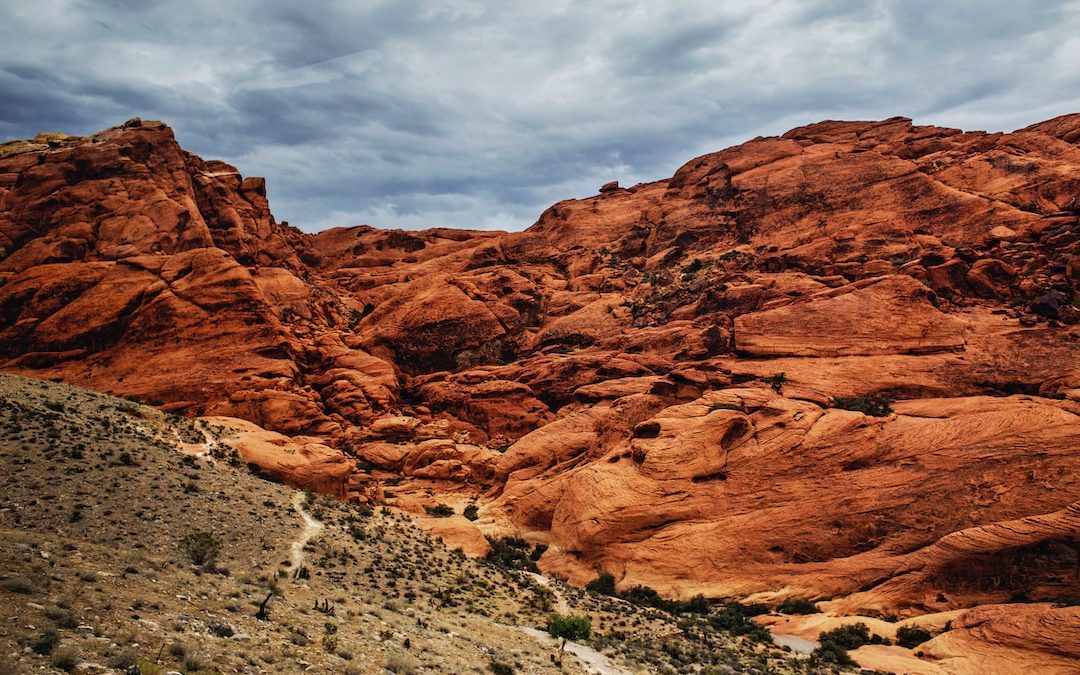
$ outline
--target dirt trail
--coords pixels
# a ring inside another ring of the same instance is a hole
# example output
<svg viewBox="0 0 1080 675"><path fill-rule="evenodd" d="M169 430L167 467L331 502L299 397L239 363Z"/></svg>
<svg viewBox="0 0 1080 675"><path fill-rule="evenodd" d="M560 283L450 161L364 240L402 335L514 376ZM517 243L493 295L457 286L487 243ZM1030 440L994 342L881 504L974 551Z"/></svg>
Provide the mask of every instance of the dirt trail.
<svg viewBox="0 0 1080 675"><path fill-rule="evenodd" d="M292 574L302 566L304 561L304 548L308 542L322 531L324 524L309 514L304 508L306 496L304 492L296 492L293 497L292 503L305 522L304 528L300 535L291 545L289 574Z"/></svg>
<svg viewBox="0 0 1080 675"><path fill-rule="evenodd" d="M570 607L561 591L556 584L553 584L549 578L541 574L530 572L524 572L540 585L552 591L556 602L556 611L563 614L570 614Z"/></svg>
<svg viewBox="0 0 1080 675"><path fill-rule="evenodd" d="M539 629L528 627L518 627L518 629L532 637L542 644L551 647L557 648L562 647L563 651L576 657L590 675L635 675L634 671L629 671L616 665L612 659L586 645L571 641L562 641Z"/></svg>
<svg viewBox="0 0 1080 675"><path fill-rule="evenodd" d="M581 661L587 672L593 675L634 675L629 671L618 667L610 658L586 645L567 640L563 646L563 650L575 656ZM524 572L540 585L551 590L555 600L555 611L561 614L572 614L571 608L558 584L553 582L549 577L536 573ZM519 629L528 634L543 644L552 645L560 645L561 641L553 637L546 632L535 628L522 627Z"/></svg>

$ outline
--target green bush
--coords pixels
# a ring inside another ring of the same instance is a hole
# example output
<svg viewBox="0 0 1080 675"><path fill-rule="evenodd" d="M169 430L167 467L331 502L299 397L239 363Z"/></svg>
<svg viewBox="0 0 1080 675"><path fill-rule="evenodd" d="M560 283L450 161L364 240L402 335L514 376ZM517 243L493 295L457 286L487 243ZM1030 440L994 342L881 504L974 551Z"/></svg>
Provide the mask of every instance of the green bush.
<svg viewBox="0 0 1080 675"><path fill-rule="evenodd" d="M709 623L714 629L724 631L737 636L746 636L750 641L768 644L774 642L771 633L766 629L751 620L752 617L769 612L765 605L759 603L746 605L736 602L731 602L708 617Z"/></svg>
<svg viewBox="0 0 1080 675"><path fill-rule="evenodd" d="M438 518L443 518L453 516L454 512L453 508L445 504L440 503L433 507L425 506L425 510L428 515Z"/></svg>
<svg viewBox="0 0 1080 675"><path fill-rule="evenodd" d="M703 594L697 594L691 598L691 600L680 604L679 609L683 612L699 614L708 614L710 608L707 600Z"/></svg>
<svg viewBox="0 0 1080 675"><path fill-rule="evenodd" d="M556 614L551 614L547 622L547 631L553 636L575 641L580 641L589 639L591 632L591 620L586 616L576 616Z"/></svg>
<svg viewBox="0 0 1080 675"><path fill-rule="evenodd" d="M856 649L870 642L870 636L869 629L865 623L860 623L844 625L821 634L818 639L821 643L830 642L837 644L846 649Z"/></svg>
<svg viewBox="0 0 1080 675"><path fill-rule="evenodd" d="M624 600L642 606L653 607L675 615L687 613L708 614L709 610L708 602L702 594L695 595L690 601L671 600L661 597L658 592L648 586L638 585L626 590L617 596Z"/></svg>
<svg viewBox="0 0 1080 675"><path fill-rule="evenodd" d="M859 396L855 397L839 397L835 398L835 407L847 410L860 412L868 416L881 417L885 417L892 413L891 403L888 399L878 396Z"/></svg>
<svg viewBox="0 0 1080 675"><path fill-rule="evenodd" d="M816 604L811 601L803 599L786 599L777 608L778 612L786 614L814 614L820 612Z"/></svg>
<svg viewBox="0 0 1080 675"><path fill-rule="evenodd" d="M637 585L621 593L619 597L623 599L638 605L659 608L665 608L666 601L655 590L650 587L641 585Z"/></svg>
<svg viewBox="0 0 1080 675"><path fill-rule="evenodd" d="M220 543L211 533L200 531L185 536L180 543L181 548L193 563L208 569L212 569L220 551Z"/></svg>
<svg viewBox="0 0 1080 675"><path fill-rule="evenodd" d="M463 512L463 516L467 519L471 521L475 521L479 519L478 510L478 506L474 504L470 504L464 508Z"/></svg>
<svg viewBox="0 0 1080 675"><path fill-rule="evenodd" d="M596 578L586 584L586 590L598 594L616 597L617 594L614 576L610 573L606 572L600 572Z"/></svg>
<svg viewBox="0 0 1080 675"><path fill-rule="evenodd" d="M927 641L932 638L932 634L928 631L922 628L915 626L911 627L907 626L903 626L898 628L896 635L898 644L901 646L911 649Z"/></svg>
<svg viewBox="0 0 1080 675"><path fill-rule="evenodd" d="M487 537L491 548L484 559L501 568L535 572L539 571L535 561L531 558L529 544L521 538L505 537L498 539Z"/></svg>
<svg viewBox="0 0 1080 675"><path fill-rule="evenodd" d="M832 664L842 666L856 666L857 664L850 656L844 647L834 642L826 641L821 643L819 647L815 649L811 656L811 662L818 664Z"/></svg>

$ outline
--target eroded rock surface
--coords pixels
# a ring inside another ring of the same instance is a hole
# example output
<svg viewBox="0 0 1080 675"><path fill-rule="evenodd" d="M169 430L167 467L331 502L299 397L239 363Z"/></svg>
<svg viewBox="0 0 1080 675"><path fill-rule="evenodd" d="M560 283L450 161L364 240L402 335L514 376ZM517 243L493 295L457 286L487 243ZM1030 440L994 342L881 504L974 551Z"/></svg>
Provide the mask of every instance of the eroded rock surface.
<svg viewBox="0 0 1080 675"><path fill-rule="evenodd" d="M917 615L1007 602L1018 594L1042 601L1080 594L1075 568L1080 551L1080 327L1080 116L1071 114L1004 135L911 125L910 119L818 123L693 159L668 179L554 204L526 232L386 231L362 225L310 235L273 220L263 181L184 152L161 123L135 121L84 139L53 134L0 146L0 368L134 397L183 414L235 416L298 439L252 437L237 445L242 455L291 481L352 499L378 499L389 480L399 501L433 492L481 501L483 532L520 535L549 546L539 565L581 583L609 570L623 587L643 583L670 594L815 599L835 612ZM995 615L936 637L925 652L948 672L967 672L950 654L1013 648L1008 618ZM1074 614L1030 611L1022 632ZM448 521L441 528L469 533L475 552L485 548L471 525ZM892 401L878 418L869 396Z"/></svg>

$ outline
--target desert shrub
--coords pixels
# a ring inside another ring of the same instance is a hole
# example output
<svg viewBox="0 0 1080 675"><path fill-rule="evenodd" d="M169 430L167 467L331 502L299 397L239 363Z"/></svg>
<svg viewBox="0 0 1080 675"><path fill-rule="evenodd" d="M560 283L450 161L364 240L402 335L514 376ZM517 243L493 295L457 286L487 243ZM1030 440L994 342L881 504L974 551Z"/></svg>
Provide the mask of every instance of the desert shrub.
<svg viewBox="0 0 1080 675"><path fill-rule="evenodd" d="M58 627L68 629L78 628L79 623L78 619L71 610L55 606L49 606L43 611L48 618L56 623Z"/></svg>
<svg viewBox="0 0 1080 675"><path fill-rule="evenodd" d="M708 614L709 610L708 602L700 593L689 601L670 600L662 597L653 589L647 586L639 585L630 588L616 596L638 605L656 608L676 615L686 613Z"/></svg>
<svg viewBox="0 0 1080 675"><path fill-rule="evenodd" d="M385 669L398 675L409 675L416 672L416 668L413 664L412 659L405 654L392 654L387 660L386 664L384 665Z"/></svg>
<svg viewBox="0 0 1080 675"><path fill-rule="evenodd" d="M732 602L727 604L727 607L736 606L738 607L740 612L749 617L751 617L768 614L770 611L769 607L763 603L744 603Z"/></svg>
<svg viewBox="0 0 1080 675"><path fill-rule="evenodd" d="M888 415L892 412L891 403L888 399L878 396L859 396L855 397L839 397L835 398L835 404L837 408L860 412L869 416L880 417L884 417Z"/></svg>
<svg viewBox="0 0 1080 675"><path fill-rule="evenodd" d="M614 576L608 572L600 572L594 580L587 583L586 590L598 594L615 597L617 594Z"/></svg>
<svg viewBox="0 0 1080 675"><path fill-rule="evenodd" d="M553 614L548 617L547 624L547 630L551 635L569 640L578 641L589 639L591 632L591 620L586 616L577 616L557 614Z"/></svg>
<svg viewBox="0 0 1080 675"><path fill-rule="evenodd" d="M485 555L485 560L505 569L511 569L538 572L538 568L535 561L531 559L529 552L529 544L521 538L506 537L496 539L488 537L491 550Z"/></svg>
<svg viewBox="0 0 1080 675"><path fill-rule="evenodd" d="M688 601L679 604L680 613L708 614L710 609L707 599L701 594L697 594Z"/></svg>
<svg viewBox="0 0 1080 675"><path fill-rule="evenodd" d="M70 672L74 670L80 661L80 655L74 647L66 646L55 650L52 656L51 662L54 667L65 672Z"/></svg>
<svg viewBox="0 0 1080 675"><path fill-rule="evenodd" d="M428 515L439 518L445 518L454 515L454 511L453 508L445 504L440 503L433 507L425 506L425 510Z"/></svg>
<svg viewBox="0 0 1080 675"><path fill-rule="evenodd" d="M869 629L865 624L859 623L844 625L821 634L818 640L823 643L828 642L832 642L846 649L856 649L870 642L870 636Z"/></svg>
<svg viewBox="0 0 1080 675"><path fill-rule="evenodd" d="M786 373L781 371L776 373L770 377L762 378L762 382L769 385L775 392L779 394L781 393L786 382Z"/></svg>
<svg viewBox="0 0 1080 675"><path fill-rule="evenodd" d="M828 641L824 641L814 651L811 656L811 662L818 664L830 664L842 666L857 666L856 662L852 659L844 647L834 642Z"/></svg>
<svg viewBox="0 0 1080 675"><path fill-rule="evenodd" d="M816 604L811 601L803 599L785 599L777 608L778 612L786 614L814 614L820 612Z"/></svg>
<svg viewBox="0 0 1080 675"><path fill-rule="evenodd" d="M334 634L328 634L323 635L321 642L324 650L328 653L335 653L338 648L338 637Z"/></svg>
<svg viewBox="0 0 1080 675"><path fill-rule="evenodd" d="M734 635L746 636L749 640L768 644L773 642L771 633L763 627L752 621L751 617L768 612L768 608L761 604L752 604L746 605L736 602L731 602L708 617L709 624L715 629L725 631Z"/></svg>
<svg viewBox="0 0 1080 675"><path fill-rule="evenodd" d="M681 271L684 273L694 273L702 269L703 264L701 259L694 259L691 263L683 267Z"/></svg>
<svg viewBox="0 0 1080 675"><path fill-rule="evenodd" d="M470 504L464 508L463 512L463 516L467 519L471 521L475 521L479 519L478 510L478 506L474 504Z"/></svg>
<svg viewBox="0 0 1080 675"><path fill-rule="evenodd" d="M181 541L181 548L194 564L207 568L213 568L220 551L220 543L211 533L200 531L185 536Z"/></svg>
<svg viewBox="0 0 1080 675"><path fill-rule="evenodd" d="M530 554L530 559L533 561L538 561L548 549L548 544L539 543L535 545Z"/></svg>
<svg viewBox="0 0 1080 675"><path fill-rule="evenodd" d="M11 577L0 581L0 589L10 592L26 595L30 595L36 593L36 588L30 580L24 577Z"/></svg>
<svg viewBox="0 0 1080 675"><path fill-rule="evenodd" d="M898 628L896 635L898 644L901 646L911 649L927 641L932 638L932 634L928 631L922 628L915 626L902 626Z"/></svg>
<svg viewBox="0 0 1080 675"><path fill-rule="evenodd" d="M183 658L184 670L188 672L195 672L203 670L206 668L206 662L201 655L194 653L189 653Z"/></svg>
<svg viewBox="0 0 1080 675"><path fill-rule="evenodd" d="M489 668L494 675L513 675L516 671L513 665L494 659L489 662Z"/></svg>
<svg viewBox="0 0 1080 675"><path fill-rule="evenodd" d="M31 649L36 653L42 655L47 655L52 653L58 644L60 639L58 632L54 629L48 629L39 636L31 645Z"/></svg>
<svg viewBox="0 0 1080 675"><path fill-rule="evenodd" d="M533 588L533 593L529 598L529 605L537 609L542 612L547 612L552 609L555 597L554 593L551 589L541 586L537 586Z"/></svg>
<svg viewBox="0 0 1080 675"><path fill-rule="evenodd" d="M109 657L108 666L116 670L125 671L138 665L138 654L132 650L126 650Z"/></svg>
<svg viewBox="0 0 1080 675"><path fill-rule="evenodd" d="M637 585L628 589L620 594L621 598L638 605L663 608L665 604L665 599L660 596L655 590L650 587L641 585Z"/></svg>
<svg viewBox="0 0 1080 675"><path fill-rule="evenodd" d="M1080 597L1074 596L1063 596L1054 601L1054 608L1060 608L1071 607L1080 605Z"/></svg>
<svg viewBox="0 0 1080 675"><path fill-rule="evenodd" d="M272 471L265 470L255 462L247 462L246 467L251 475L270 482L278 483L282 483L282 479L280 475Z"/></svg>

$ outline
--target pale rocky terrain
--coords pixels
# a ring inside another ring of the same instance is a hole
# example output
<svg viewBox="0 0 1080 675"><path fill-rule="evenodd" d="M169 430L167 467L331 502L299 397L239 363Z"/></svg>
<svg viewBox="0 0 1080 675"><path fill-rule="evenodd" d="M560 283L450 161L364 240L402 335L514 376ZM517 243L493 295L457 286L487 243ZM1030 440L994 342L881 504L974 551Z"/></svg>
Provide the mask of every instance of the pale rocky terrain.
<svg viewBox="0 0 1080 675"><path fill-rule="evenodd" d="M573 588L469 559L421 531L400 511L348 505L257 477L229 448L229 438L250 433L202 419L194 421L66 385L0 375L0 606L0 673L44 672L119 673L134 665L144 674L180 673L589 673L585 661L560 650L554 641L525 632L542 626L555 610L592 617L594 655L614 673L681 672L808 673L808 663L721 632L682 627L668 614L582 593ZM209 532L222 544L215 566L195 566L180 545L186 534ZM301 551L293 549L306 530L304 515L323 524ZM255 617L269 594L267 620Z"/></svg>
<svg viewBox="0 0 1080 675"><path fill-rule="evenodd" d="M539 569L578 585L610 572L622 591L643 583L667 595L779 603L790 598L814 600L831 615L910 618L969 610L977 626L954 625L915 656L884 645L863 646L867 666L895 659L959 673L1077 664L1074 608L1054 607L1080 595L1080 357L1080 115L1068 115L1004 135L913 125L909 119L818 123L693 159L667 179L554 204L526 232L391 231L362 226L308 234L273 220L264 181L184 152L166 125L136 120L85 139L52 134L0 146L0 367L10 373L63 381L140 400L170 412L232 419L229 446L279 480L354 503L394 505L470 555L484 555L488 536L516 535L545 548ZM439 502L454 507L450 519L424 515ZM480 509L475 523L459 515L472 502Z"/></svg>

